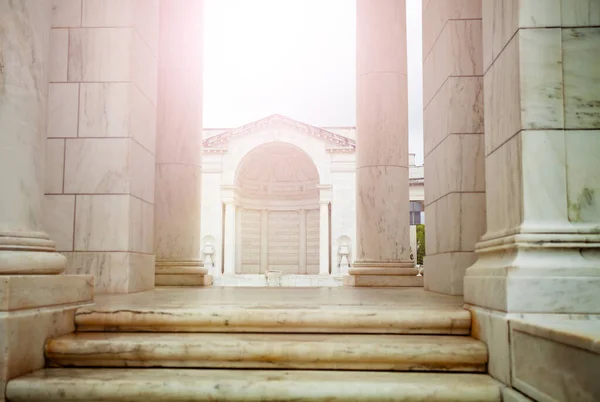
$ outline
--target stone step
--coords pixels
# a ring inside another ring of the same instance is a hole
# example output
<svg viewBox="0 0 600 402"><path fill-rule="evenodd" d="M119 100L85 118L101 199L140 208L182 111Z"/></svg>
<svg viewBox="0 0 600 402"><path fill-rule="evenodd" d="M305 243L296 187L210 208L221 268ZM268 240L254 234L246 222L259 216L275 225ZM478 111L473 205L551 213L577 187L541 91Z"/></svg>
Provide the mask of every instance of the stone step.
<svg viewBox="0 0 600 402"><path fill-rule="evenodd" d="M104 332L108 331L141 332L242 332L265 333L326 333L367 334L371 333L388 334L430 334L469 335L471 322L470 312L458 306L431 308L387 306L306 306L302 307L265 305L231 306L201 305L197 308L169 308L148 303L136 305L106 305L81 308L76 313L75 321L79 332Z"/></svg>
<svg viewBox="0 0 600 402"><path fill-rule="evenodd" d="M404 335L342 335L320 334L259 334L237 333L182 333L178 334L146 333L77 333L49 340L46 345L46 356L50 366L106 367L165 367L283 369L302 369L418 371L486 372L487 352L485 344L470 337L458 336Z"/></svg>
<svg viewBox="0 0 600 402"><path fill-rule="evenodd" d="M127 401L131 402L164 401L264 401L326 401L331 402L340 401L383 402L387 401L470 402L501 402L500 384L485 374L363 372L359 371L283 371L172 369L59 369L42 370L10 381L7 387L7 398L11 401L45 402L62 401Z"/></svg>

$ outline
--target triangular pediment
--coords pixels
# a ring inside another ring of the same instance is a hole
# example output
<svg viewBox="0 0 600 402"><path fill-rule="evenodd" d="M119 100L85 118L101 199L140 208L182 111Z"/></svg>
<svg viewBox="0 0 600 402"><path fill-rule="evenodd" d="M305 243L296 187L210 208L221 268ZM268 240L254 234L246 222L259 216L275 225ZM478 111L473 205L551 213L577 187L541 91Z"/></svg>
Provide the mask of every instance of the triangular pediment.
<svg viewBox="0 0 600 402"><path fill-rule="evenodd" d="M241 136L250 135L264 129L281 128L291 128L303 134L320 140L327 143L330 148L334 148L354 150L356 145L355 141L352 139L333 132L276 114L275 114L240 127L231 129L203 140L203 145L204 149L226 149L229 141Z"/></svg>

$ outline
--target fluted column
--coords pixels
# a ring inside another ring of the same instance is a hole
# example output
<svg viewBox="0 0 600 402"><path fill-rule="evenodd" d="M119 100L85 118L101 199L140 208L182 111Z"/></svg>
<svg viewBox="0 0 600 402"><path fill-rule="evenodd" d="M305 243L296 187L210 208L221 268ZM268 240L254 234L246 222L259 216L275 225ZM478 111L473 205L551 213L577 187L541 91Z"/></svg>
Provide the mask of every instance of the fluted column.
<svg viewBox="0 0 600 402"><path fill-rule="evenodd" d="M156 179L156 193L155 232L157 284L182 285L200 285L204 283L203 276L208 272L203 266L200 236L202 99L202 22L203 2L199 0L162 0L160 6L159 86Z"/></svg>
<svg viewBox="0 0 600 402"><path fill-rule="evenodd" d="M404 0L357 0L357 160L356 165L357 187L357 258L344 283L353 286L413 286L418 284L414 264L410 258L408 152L408 109L406 47L406 8Z"/></svg>
<svg viewBox="0 0 600 402"><path fill-rule="evenodd" d="M0 274L56 274L65 270L66 258L55 251L55 245L43 228L42 207L44 192L45 144L46 134L46 114L48 91L48 80L47 76L51 9L49 2L17 1L13 2L0 1L0 189Z"/></svg>

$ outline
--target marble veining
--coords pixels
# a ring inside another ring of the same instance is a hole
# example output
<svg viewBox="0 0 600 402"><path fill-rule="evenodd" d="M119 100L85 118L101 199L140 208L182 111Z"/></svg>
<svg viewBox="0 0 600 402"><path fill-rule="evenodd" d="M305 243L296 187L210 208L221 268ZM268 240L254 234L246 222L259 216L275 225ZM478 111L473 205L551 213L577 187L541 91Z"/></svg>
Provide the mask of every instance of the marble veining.
<svg viewBox="0 0 600 402"><path fill-rule="evenodd" d="M117 369L46 369L12 381L8 385L7 396L12 401L42 400L49 402L62 400L68 398L72 400L95 399L101 395L113 401L146 401L150 400L173 401L198 401L231 400L284 402L319 401L339 402L346 401L371 401L375 402L410 401L446 402L450 401L473 402L501 402L500 385L488 376L473 374L378 373L370 372L298 371L287 371L152 369L139 370Z"/></svg>
<svg viewBox="0 0 600 402"><path fill-rule="evenodd" d="M326 334L291 334L197 333L162 334L158 333L79 333L49 340L46 346L46 356L52 366L105 367L154 367L235 368L284 368L309 369L415 371L449 371L486 372L487 352L484 344L469 337L455 336L373 335L353 335L339 334L333 338Z"/></svg>

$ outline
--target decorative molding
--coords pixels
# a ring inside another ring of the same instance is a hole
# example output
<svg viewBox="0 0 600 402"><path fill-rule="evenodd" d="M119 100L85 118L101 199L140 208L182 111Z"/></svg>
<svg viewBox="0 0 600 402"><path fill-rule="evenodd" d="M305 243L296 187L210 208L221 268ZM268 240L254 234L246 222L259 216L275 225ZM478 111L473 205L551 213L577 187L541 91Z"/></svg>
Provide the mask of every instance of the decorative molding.
<svg viewBox="0 0 600 402"><path fill-rule="evenodd" d="M294 129L305 134L321 140L329 142L335 146L333 149L339 149L348 150L344 153L349 153L354 152L356 145L355 141L351 139L324 129L309 125L280 115L275 114L270 116L243 126L226 131L222 133L203 140L204 153L214 149L220 152L226 152L228 141L243 135L247 135L258 131L262 129L271 127L277 124L280 124Z"/></svg>
<svg viewBox="0 0 600 402"><path fill-rule="evenodd" d="M355 146L350 146L352 147L345 147L327 148L326 151L327 153L332 154L352 154L356 152Z"/></svg>

